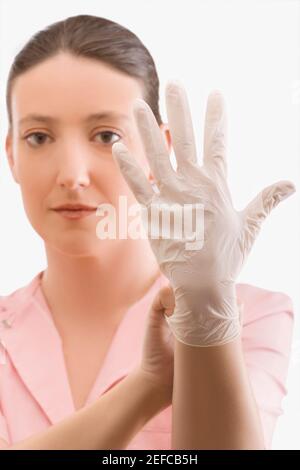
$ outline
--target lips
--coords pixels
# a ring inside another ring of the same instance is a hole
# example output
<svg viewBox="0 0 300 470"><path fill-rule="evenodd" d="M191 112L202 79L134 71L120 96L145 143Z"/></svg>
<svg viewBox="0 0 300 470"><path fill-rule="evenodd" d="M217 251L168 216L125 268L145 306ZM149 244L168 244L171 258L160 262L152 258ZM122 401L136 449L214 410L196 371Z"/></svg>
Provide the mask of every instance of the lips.
<svg viewBox="0 0 300 470"><path fill-rule="evenodd" d="M97 208L94 206L83 204L73 204L67 203L69 204L65 204L52 208L53 212L54 211L58 214L66 219L69 219L76 220L84 218L94 213L95 213Z"/></svg>
<svg viewBox="0 0 300 470"><path fill-rule="evenodd" d="M92 211L96 210L96 207L94 206L79 204L63 204L65 205L58 206L53 208L53 210L60 211Z"/></svg>

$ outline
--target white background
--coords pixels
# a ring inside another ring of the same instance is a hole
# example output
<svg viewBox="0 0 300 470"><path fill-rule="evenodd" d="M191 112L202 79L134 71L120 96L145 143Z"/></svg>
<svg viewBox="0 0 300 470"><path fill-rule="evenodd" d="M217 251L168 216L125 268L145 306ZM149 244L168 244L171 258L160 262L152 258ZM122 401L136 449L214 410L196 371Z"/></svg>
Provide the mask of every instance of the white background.
<svg viewBox="0 0 300 470"><path fill-rule="evenodd" d="M240 209L265 186L282 179L291 179L298 188L298 192L278 206L265 223L239 280L268 289L282 291L290 295L294 303L296 318L293 354L288 381L289 392L283 403L285 413L278 421L273 442L274 449L300 449L300 332L299 309L300 305L299 200L300 190L299 175L300 71L300 5L298 1L257 1L141 0L82 0L41 2L37 0L0 0L0 111L0 200L1 222L0 267L0 294L5 295L29 282L35 274L46 266L43 243L33 230L25 215L19 189L10 175L4 144L7 122L5 103L5 92L7 76L12 60L31 35L53 22L78 14L91 14L105 17L120 23L137 34L153 56L160 80L160 100L162 120L166 121L164 90L166 81L173 78L183 81L188 93L200 159L202 158L202 133L207 94L214 88L219 88L224 93L227 103L229 122L229 182L236 208Z"/></svg>

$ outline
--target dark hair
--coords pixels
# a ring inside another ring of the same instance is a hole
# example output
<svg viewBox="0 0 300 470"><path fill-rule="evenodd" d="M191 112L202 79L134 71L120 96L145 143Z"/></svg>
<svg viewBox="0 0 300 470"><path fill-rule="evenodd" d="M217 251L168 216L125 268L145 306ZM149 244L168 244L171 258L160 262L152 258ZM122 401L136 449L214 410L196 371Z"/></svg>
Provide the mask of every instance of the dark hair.
<svg viewBox="0 0 300 470"><path fill-rule="evenodd" d="M143 92L143 98L151 108L158 124L162 124L159 108L159 81L154 61L148 50L136 35L121 25L105 18L89 15L76 15L52 24L34 34L16 56L10 69L8 77L6 96L6 102L9 124L9 128L12 128L11 96L13 81L24 72L61 52L67 52L74 56L83 57L99 60L128 75L135 78L140 82Z"/></svg>

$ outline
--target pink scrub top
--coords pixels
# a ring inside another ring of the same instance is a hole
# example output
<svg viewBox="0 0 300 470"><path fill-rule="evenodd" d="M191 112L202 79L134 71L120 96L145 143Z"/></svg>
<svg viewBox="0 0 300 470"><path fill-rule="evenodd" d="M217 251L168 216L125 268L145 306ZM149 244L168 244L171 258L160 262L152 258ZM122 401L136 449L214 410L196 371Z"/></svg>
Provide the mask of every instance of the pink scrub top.
<svg viewBox="0 0 300 470"><path fill-rule="evenodd" d="M47 428L75 412L64 359L61 339L55 326L41 287L42 270L26 285L5 296L0 297L0 438L11 444L18 442ZM264 433L266 449L270 449L273 432L278 416L282 414L282 401L287 393L285 385L290 357L294 318L292 303L289 297L282 293L269 291L246 284L237 284L236 288L238 300L244 304L242 339L245 360L251 385L259 410ZM147 293L126 312L113 338L101 369L85 404L90 404L127 375L138 365L141 355L145 327L149 308L156 293L160 287L168 283L167 277L161 275L150 288ZM171 435L172 405L150 420L132 440L126 449L171 449Z"/></svg>

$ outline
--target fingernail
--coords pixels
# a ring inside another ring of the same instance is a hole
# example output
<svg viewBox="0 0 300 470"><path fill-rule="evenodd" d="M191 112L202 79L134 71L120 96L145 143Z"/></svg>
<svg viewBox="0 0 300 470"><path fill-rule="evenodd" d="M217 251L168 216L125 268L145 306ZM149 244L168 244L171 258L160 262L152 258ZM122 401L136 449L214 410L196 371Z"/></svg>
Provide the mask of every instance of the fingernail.
<svg viewBox="0 0 300 470"><path fill-rule="evenodd" d="M281 197L281 201L282 200L294 193L296 190L296 189L293 183L289 182L288 183L280 188L279 193Z"/></svg>
<svg viewBox="0 0 300 470"><path fill-rule="evenodd" d="M176 93L178 92L178 88L183 89L184 89L184 85L183 84L180 80L176 79L169 79L166 85L166 91L170 93Z"/></svg>
<svg viewBox="0 0 300 470"><path fill-rule="evenodd" d="M223 97L223 94L221 90L219 89L214 89L210 91L209 96L211 98L218 98Z"/></svg>
<svg viewBox="0 0 300 470"><path fill-rule="evenodd" d="M139 113L146 113L147 111L147 103L143 100L139 98L136 98L134 102L133 109L134 107L134 112Z"/></svg>
<svg viewBox="0 0 300 470"><path fill-rule="evenodd" d="M123 143L119 142L117 142L113 144L112 149L114 151L119 155L124 156L122 155L126 156L127 154L127 150Z"/></svg>

